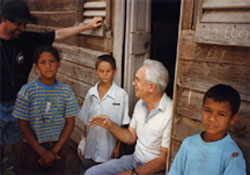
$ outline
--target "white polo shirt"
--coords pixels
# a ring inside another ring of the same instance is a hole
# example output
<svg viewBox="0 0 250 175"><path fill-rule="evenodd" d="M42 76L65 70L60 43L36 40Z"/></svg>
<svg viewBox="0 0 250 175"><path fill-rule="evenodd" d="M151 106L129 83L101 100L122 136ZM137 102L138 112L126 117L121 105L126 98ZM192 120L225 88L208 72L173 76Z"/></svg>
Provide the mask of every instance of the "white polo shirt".
<svg viewBox="0 0 250 175"><path fill-rule="evenodd" d="M145 163L150 161L160 156L161 151L161 147L169 147L170 139L171 128L172 104L172 100L164 93L161 99L157 109L153 110L151 114L147 115L147 111L145 110L145 106L144 102L140 99L137 103L135 107L132 120L129 127L136 129L137 141L134 154L137 159Z"/></svg>
<svg viewBox="0 0 250 175"><path fill-rule="evenodd" d="M120 126L122 125L129 124L130 120L128 113L128 96L125 90L120 87L113 81L112 85L109 90L105 95L102 100L100 100L97 88L99 83L98 83L88 91L87 95L86 95L84 103L81 109L79 117L84 123L87 127L87 139L85 153L85 158L94 160L96 162L103 162L109 160L111 156L113 150L116 145L117 139L106 129L99 126L92 128L89 127L88 122L90 119L97 115L106 115L114 122Z"/></svg>

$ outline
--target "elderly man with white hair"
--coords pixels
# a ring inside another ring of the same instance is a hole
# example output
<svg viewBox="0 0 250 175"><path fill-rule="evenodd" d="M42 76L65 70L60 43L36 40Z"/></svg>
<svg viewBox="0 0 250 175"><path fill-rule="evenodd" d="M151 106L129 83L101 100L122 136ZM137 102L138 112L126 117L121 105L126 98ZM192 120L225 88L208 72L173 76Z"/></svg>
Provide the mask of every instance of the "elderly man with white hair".
<svg viewBox="0 0 250 175"><path fill-rule="evenodd" d="M93 128L97 125L107 129L119 140L130 145L136 142L135 152L131 155L127 155L123 156L119 159L113 159L102 164L97 165L87 170L85 175L91 175L126 174L126 175L133 174L164 174L166 163L170 138L172 109L172 101L165 92L168 83L169 77L167 69L159 61L151 60L145 60L143 66L140 67L135 76L133 83L136 97L140 98L135 107L131 123L130 122L129 128L122 128L117 125L106 116L102 115L93 118L89 123Z"/></svg>

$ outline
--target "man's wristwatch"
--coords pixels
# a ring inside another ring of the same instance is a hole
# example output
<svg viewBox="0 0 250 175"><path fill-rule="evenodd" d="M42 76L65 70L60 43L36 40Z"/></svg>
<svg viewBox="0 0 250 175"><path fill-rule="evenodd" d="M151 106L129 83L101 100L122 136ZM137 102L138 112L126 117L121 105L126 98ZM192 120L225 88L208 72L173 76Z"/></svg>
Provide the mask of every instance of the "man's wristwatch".
<svg viewBox="0 0 250 175"><path fill-rule="evenodd" d="M135 167L132 171L132 175L139 175L139 174L135 169Z"/></svg>

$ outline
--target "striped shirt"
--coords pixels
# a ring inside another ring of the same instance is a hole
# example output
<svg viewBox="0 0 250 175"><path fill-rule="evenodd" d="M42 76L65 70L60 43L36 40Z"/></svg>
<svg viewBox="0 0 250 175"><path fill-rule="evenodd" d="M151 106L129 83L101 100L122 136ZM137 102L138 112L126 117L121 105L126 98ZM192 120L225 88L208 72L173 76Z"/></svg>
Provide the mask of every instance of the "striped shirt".
<svg viewBox="0 0 250 175"><path fill-rule="evenodd" d="M49 142L54 141L58 141L65 124L65 118L74 116L78 115L79 111L79 107L73 92L69 86L58 81L53 85L47 85L40 83L38 79L32 82L25 84L19 92L17 97L15 107L12 115L16 118L24 120L29 121L32 129L37 138L39 143Z"/></svg>

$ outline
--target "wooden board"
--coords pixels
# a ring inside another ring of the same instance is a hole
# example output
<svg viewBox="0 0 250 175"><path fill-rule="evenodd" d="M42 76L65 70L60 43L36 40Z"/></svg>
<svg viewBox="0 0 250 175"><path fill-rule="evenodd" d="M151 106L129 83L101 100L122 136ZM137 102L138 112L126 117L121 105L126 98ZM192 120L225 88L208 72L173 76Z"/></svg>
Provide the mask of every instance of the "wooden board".
<svg viewBox="0 0 250 175"><path fill-rule="evenodd" d="M97 82L98 78L96 74L93 69L91 69L87 67L83 67L76 64L71 63L67 61L62 60L61 63L61 67L58 72L62 74L75 80L82 81L80 82L86 83L93 86Z"/></svg>
<svg viewBox="0 0 250 175"><path fill-rule="evenodd" d="M31 11L59 11L72 10L76 8L76 0L25 0L30 8Z"/></svg>
<svg viewBox="0 0 250 175"><path fill-rule="evenodd" d="M86 17L91 17L98 16L105 17L106 15L106 11L104 10L87 10L83 12L83 16Z"/></svg>
<svg viewBox="0 0 250 175"><path fill-rule="evenodd" d="M178 90L178 95L176 100L178 101L178 105L176 107L176 115L181 115L196 121L201 121L201 111L203 95L205 93L195 91L191 89L188 89L179 87Z"/></svg>
<svg viewBox="0 0 250 175"><path fill-rule="evenodd" d="M226 8L230 9L235 8L250 8L250 1L248 0L218 0L220 1L216 0L204 0L204 2L202 8L205 9L221 9Z"/></svg>
<svg viewBox="0 0 250 175"><path fill-rule="evenodd" d="M220 1L210 0L205 0L199 10L200 19L197 24L195 34L195 41L199 43L217 44L221 45L238 46L245 46L249 47L250 43L249 39L250 35L249 28L250 30L250 1L240 0L236 1L230 0L226 1L224 0Z"/></svg>
<svg viewBox="0 0 250 175"><path fill-rule="evenodd" d="M83 35L79 35L77 39L77 45L78 45L82 47L89 48L95 50L106 52L107 52L111 53L112 51L113 44L112 37L108 38L106 34L105 33L105 38L101 37L91 36Z"/></svg>
<svg viewBox="0 0 250 175"><path fill-rule="evenodd" d="M64 40L57 43L61 43L74 46L76 46L82 48L87 48L89 49L107 53L111 53L112 51L113 43L112 36L110 35L105 34L105 38L101 37L79 34L79 35L71 37L66 40ZM39 32L44 31L50 31L58 29L58 27L52 26L46 26L29 24L28 23L27 30L31 31L35 31Z"/></svg>
<svg viewBox="0 0 250 175"><path fill-rule="evenodd" d="M181 29L183 30L187 30L192 28L193 12L193 11L195 0L190 0L186 1L182 1L181 6L182 4L182 15L180 19L181 19L180 23L181 25Z"/></svg>
<svg viewBox="0 0 250 175"><path fill-rule="evenodd" d="M38 21L39 25L49 26L64 27L73 26L75 23L76 14L75 11L62 11L58 12L54 11L53 12L45 11L33 11L32 14L38 18ZM62 17L63 15L63 19Z"/></svg>
<svg viewBox="0 0 250 175"><path fill-rule="evenodd" d="M201 1L199 0L194 0L194 7L193 12L192 25L191 29L194 30L195 30L197 22L199 18L199 13L200 11L199 10L201 6Z"/></svg>
<svg viewBox="0 0 250 175"><path fill-rule="evenodd" d="M106 8L106 1L94 1L90 2L86 2L83 4L83 8L97 9L102 8Z"/></svg>
<svg viewBox="0 0 250 175"><path fill-rule="evenodd" d="M220 24L212 23L214 24L199 23L196 28L195 37L195 41L199 43L217 44L222 45L243 46L250 46L250 24L246 24L242 25L238 24Z"/></svg>
<svg viewBox="0 0 250 175"><path fill-rule="evenodd" d="M75 80L67 76L64 75L66 74L61 74L60 71L57 75L57 79L62 82L70 86L72 89L76 97L80 97L81 99L81 101L79 101L79 104L83 103L82 102L82 98L83 100L86 95L88 91L92 86L88 84Z"/></svg>
<svg viewBox="0 0 250 175"><path fill-rule="evenodd" d="M106 52L98 51L86 48L83 48L70 45L56 43L56 44L53 45L60 51L60 55L63 59L73 63L87 67L94 69L97 57L104 54L109 54Z"/></svg>
<svg viewBox="0 0 250 175"><path fill-rule="evenodd" d="M228 84L232 86L238 90L241 94L241 98L246 101L250 101L250 93L249 89L250 85L250 70L248 66L238 66L231 64L219 64L204 62L198 62L183 60L180 59L179 62L178 72L178 76L177 83L180 86L194 89L202 92L207 90L207 88L220 83Z"/></svg>
<svg viewBox="0 0 250 175"><path fill-rule="evenodd" d="M186 31L182 31L181 34L181 39L179 45L179 50L180 54L179 55L180 59L190 60L197 61L202 61L209 62L218 63L218 64L227 62L231 64L237 65L241 65L250 66L249 57L250 59L250 48L243 47L227 46L214 45L206 44L195 43L193 39L194 32Z"/></svg>
<svg viewBox="0 0 250 175"><path fill-rule="evenodd" d="M181 145L181 142L177 141L173 139L171 141L171 145L170 146L171 152L169 154L170 158L169 156L169 163L170 163L168 167L170 167L167 169L170 169L172 163L174 159L175 155L178 151Z"/></svg>
<svg viewBox="0 0 250 175"><path fill-rule="evenodd" d="M234 23L238 24L242 23L245 24L249 24L250 22L250 10L248 9L233 9L235 10L229 9L231 10L208 10L204 11L204 12L201 19L201 23Z"/></svg>
<svg viewBox="0 0 250 175"><path fill-rule="evenodd" d="M173 128L172 138L174 138L176 140L181 141L188 136L189 136L200 133L203 129L203 127L200 121L193 120L181 115L175 115L175 118Z"/></svg>

